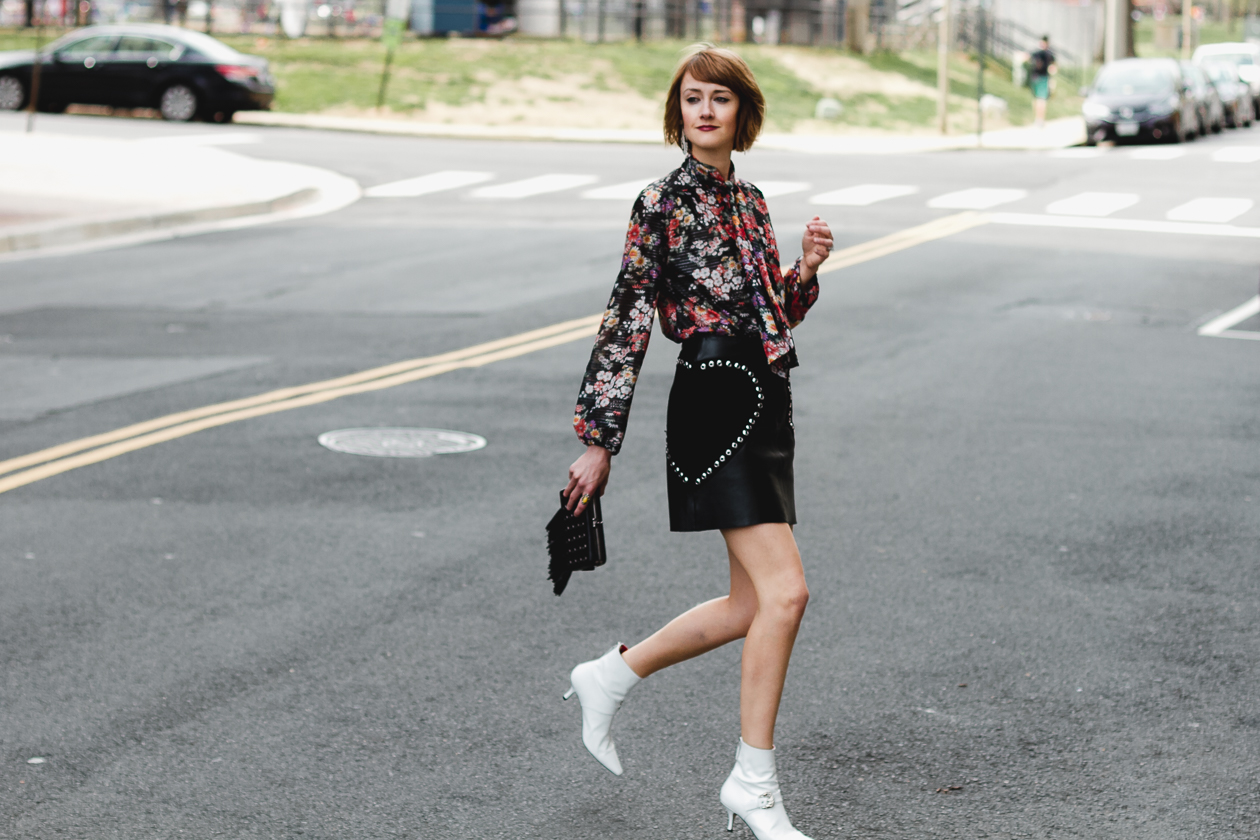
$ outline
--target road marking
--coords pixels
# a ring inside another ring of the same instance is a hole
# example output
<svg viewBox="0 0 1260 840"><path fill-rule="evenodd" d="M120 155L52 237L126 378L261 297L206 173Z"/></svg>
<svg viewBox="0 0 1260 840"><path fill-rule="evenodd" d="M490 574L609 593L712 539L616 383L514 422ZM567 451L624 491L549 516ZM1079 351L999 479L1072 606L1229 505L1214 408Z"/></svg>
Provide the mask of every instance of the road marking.
<svg viewBox="0 0 1260 840"><path fill-rule="evenodd" d="M764 181L756 184L757 188L761 191L762 195L767 198L781 196L803 191L808 189L811 185L805 182L789 181Z"/></svg>
<svg viewBox="0 0 1260 840"><path fill-rule="evenodd" d="M487 172L451 170L431 173L427 175L378 185L364 190L364 196L376 198L416 197L433 193L482 183L491 179L494 174Z"/></svg>
<svg viewBox="0 0 1260 840"><path fill-rule="evenodd" d="M27 455L0 462L0 475L51 461L86 450L200 419L282 402L322 392L327 392L424 370L455 364L490 353L549 339L553 336L597 327L602 314L565 322L471 347L434 356L403 361L332 379L272 391L249 397L180 412L56 446Z"/></svg>
<svg viewBox="0 0 1260 840"><path fill-rule="evenodd" d="M258 134L243 132L234 132L230 133L195 135L180 135L143 138L135 142L151 144L182 146L213 146L236 145L249 145L261 143L262 139Z"/></svg>
<svg viewBox="0 0 1260 840"><path fill-rule="evenodd" d="M913 194L918 192L918 187L906 185L863 184L815 195L809 199L809 203L820 205L865 206L881 201Z"/></svg>
<svg viewBox="0 0 1260 840"><path fill-rule="evenodd" d="M966 212L946 217L834 252L817 273L824 274L876 259L929 241L946 237L987 223L989 219L985 214L974 212Z"/></svg>
<svg viewBox="0 0 1260 840"><path fill-rule="evenodd" d="M647 178L624 182L584 191L580 196L585 199L610 200L634 200L654 179Z"/></svg>
<svg viewBox="0 0 1260 840"><path fill-rule="evenodd" d="M555 173L550 173L512 182L479 188L472 193L474 197L487 198L516 199L571 189L593 183L598 180L598 176Z"/></svg>
<svg viewBox="0 0 1260 840"><path fill-rule="evenodd" d="M1173 221L1213 223L1226 223L1254 207L1254 201L1250 199L1228 198L1198 198L1174 208L1166 213L1166 218Z"/></svg>
<svg viewBox="0 0 1260 840"><path fill-rule="evenodd" d="M1234 338L1249 340L1260 340L1260 332L1230 329L1235 325L1260 314L1260 294L1232 310L1210 321L1198 329L1199 336Z"/></svg>
<svg viewBox="0 0 1260 840"><path fill-rule="evenodd" d="M1064 215L1098 217L1106 216L1137 203L1140 196L1127 193L1084 192L1074 196L1053 202L1046 207L1046 212L1055 215Z"/></svg>
<svg viewBox="0 0 1260 840"><path fill-rule="evenodd" d="M1057 216L1011 213L994 213L989 215L989 221L998 224L1028 226L1103 230L1247 238L1260 238L1260 228L1215 224L1145 220Z"/></svg>
<svg viewBox="0 0 1260 840"><path fill-rule="evenodd" d="M1254 163L1260 161L1260 146L1232 146L1217 150L1211 158L1216 162L1239 163Z"/></svg>
<svg viewBox="0 0 1260 840"><path fill-rule="evenodd" d="M1006 189L972 188L938 196L928 201L927 206L931 208L944 209L985 210L999 205L1016 201L1026 197L1028 192L1022 189Z"/></svg>
<svg viewBox="0 0 1260 840"><path fill-rule="evenodd" d="M1130 153L1129 158L1137 160L1169 160L1179 158L1186 154L1186 149L1177 147L1162 147L1154 146L1134 150Z"/></svg>
<svg viewBox="0 0 1260 840"><path fill-rule="evenodd" d="M0 493L147 447L234 422L326 402L346 396L390 388L464 368L477 367L593 336L604 317L601 313L443 354L403 361L349 375L180 412L56 446L0 462ZM986 223L986 216L968 211L835 252L818 273L829 273Z"/></svg>
<svg viewBox="0 0 1260 840"><path fill-rule="evenodd" d="M1103 148L1093 147L1072 147L1070 148L1062 149L1051 151L1048 156L1055 158L1076 159L1097 158L1107 153Z"/></svg>

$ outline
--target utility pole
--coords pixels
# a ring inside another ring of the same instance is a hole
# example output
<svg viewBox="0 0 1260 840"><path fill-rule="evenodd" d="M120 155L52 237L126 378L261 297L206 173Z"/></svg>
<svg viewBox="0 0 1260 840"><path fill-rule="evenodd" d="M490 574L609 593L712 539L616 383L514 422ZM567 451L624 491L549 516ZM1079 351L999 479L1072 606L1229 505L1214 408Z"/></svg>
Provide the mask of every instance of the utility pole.
<svg viewBox="0 0 1260 840"><path fill-rule="evenodd" d="M939 132L943 135L948 133L947 119L948 113L948 96L949 90L948 61L950 42L950 0L943 0L942 4L938 38L938 93L937 112Z"/></svg>
<svg viewBox="0 0 1260 840"><path fill-rule="evenodd" d="M976 16L977 26L978 63L977 92L977 147L982 146L983 121L984 72L986 47L985 40L987 27L983 0L977 4Z"/></svg>
<svg viewBox="0 0 1260 840"><path fill-rule="evenodd" d="M1182 0L1182 43L1181 56L1183 60L1189 60L1193 49L1193 5L1191 0Z"/></svg>
<svg viewBox="0 0 1260 840"><path fill-rule="evenodd" d="M1104 62L1111 62L1127 56L1127 21L1129 13L1129 0L1105 0L1105 25L1104 48Z"/></svg>

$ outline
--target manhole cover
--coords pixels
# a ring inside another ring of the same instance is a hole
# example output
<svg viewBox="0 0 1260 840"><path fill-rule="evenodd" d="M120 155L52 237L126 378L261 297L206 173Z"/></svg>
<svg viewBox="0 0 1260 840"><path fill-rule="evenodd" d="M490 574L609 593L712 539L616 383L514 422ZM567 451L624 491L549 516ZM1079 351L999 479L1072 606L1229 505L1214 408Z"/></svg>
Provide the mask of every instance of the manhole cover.
<svg viewBox="0 0 1260 840"><path fill-rule="evenodd" d="M484 448L487 444L485 439L477 435L464 432L438 429L410 428L359 428L329 431L319 436L318 443L333 451L373 457L428 457L434 455L467 452Z"/></svg>

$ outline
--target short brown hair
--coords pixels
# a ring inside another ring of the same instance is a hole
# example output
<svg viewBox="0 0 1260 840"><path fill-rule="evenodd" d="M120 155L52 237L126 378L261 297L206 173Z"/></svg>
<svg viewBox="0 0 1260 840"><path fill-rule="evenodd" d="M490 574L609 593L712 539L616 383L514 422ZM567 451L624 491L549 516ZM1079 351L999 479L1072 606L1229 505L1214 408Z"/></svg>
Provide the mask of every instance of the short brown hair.
<svg viewBox="0 0 1260 840"><path fill-rule="evenodd" d="M688 72L697 80L727 87L738 97L739 103L733 149L746 152L754 143L763 125L765 113L765 100L752 72L745 60L733 51L705 43L694 45L679 63L674 73L667 96L664 115L664 133L666 142L681 146L684 134L680 97L682 80Z"/></svg>

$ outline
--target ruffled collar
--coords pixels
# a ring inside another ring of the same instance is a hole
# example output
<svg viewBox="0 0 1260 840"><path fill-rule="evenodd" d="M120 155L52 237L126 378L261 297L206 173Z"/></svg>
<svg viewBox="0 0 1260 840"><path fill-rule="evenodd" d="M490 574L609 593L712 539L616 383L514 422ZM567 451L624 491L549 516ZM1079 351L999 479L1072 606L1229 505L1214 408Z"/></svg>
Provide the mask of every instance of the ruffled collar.
<svg viewBox="0 0 1260 840"><path fill-rule="evenodd" d="M689 153L682 167L695 181L698 185L713 187L731 185L735 180L735 168L732 160L729 176L724 176L717 168L699 161Z"/></svg>

